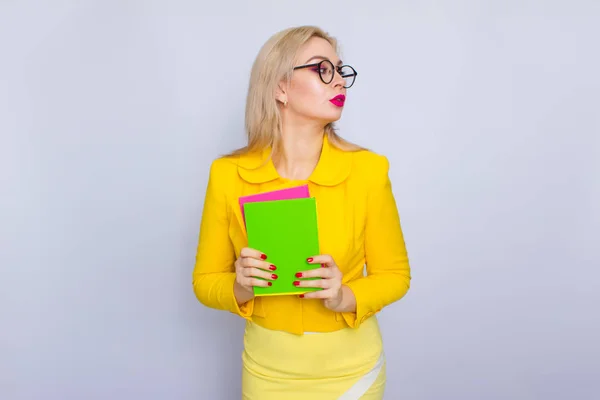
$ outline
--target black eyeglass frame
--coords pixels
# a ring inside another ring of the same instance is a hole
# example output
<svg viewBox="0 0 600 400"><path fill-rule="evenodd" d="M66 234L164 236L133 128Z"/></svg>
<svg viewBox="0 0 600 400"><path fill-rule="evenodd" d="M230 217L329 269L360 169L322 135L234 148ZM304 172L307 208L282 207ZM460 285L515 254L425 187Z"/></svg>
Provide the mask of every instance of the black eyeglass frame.
<svg viewBox="0 0 600 400"><path fill-rule="evenodd" d="M318 73L321 80L324 84L328 84L332 82L334 78L335 72L332 76L330 82L325 81L321 73L321 64L325 62L330 64L337 73L344 79L346 79L341 73L341 69L344 67L348 67L353 71L353 75L349 75L355 77L350 85L351 86L343 86L345 89L349 88L353 86L356 80L358 74L356 70L352 66L348 65L334 66L332 62L328 60L322 60L321 62L297 66L292 69L294 70L306 68L318 66Z"/></svg>

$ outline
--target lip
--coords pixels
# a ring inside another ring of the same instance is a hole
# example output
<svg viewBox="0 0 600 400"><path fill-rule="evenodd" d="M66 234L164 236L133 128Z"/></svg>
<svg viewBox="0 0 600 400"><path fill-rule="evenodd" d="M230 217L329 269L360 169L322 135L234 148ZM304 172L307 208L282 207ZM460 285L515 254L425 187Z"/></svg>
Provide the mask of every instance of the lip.
<svg viewBox="0 0 600 400"><path fill-rule="evenodd" d="M340 94L329 100L332 103L338 107L343 107L346 98L344 95Z"/></svg>

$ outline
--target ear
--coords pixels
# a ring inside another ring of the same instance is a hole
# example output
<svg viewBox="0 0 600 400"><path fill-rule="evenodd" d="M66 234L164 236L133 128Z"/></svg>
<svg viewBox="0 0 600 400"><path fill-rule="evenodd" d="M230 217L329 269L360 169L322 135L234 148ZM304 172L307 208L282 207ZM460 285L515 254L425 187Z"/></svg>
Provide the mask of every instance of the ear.
<svg viewBox="0 0 600 400"><path fill-rule="evenodd" d="M280 102L282 105L287 104L287 92L286 83L282 80L278 85L275 92L275 96L276 100Z"/></svg>

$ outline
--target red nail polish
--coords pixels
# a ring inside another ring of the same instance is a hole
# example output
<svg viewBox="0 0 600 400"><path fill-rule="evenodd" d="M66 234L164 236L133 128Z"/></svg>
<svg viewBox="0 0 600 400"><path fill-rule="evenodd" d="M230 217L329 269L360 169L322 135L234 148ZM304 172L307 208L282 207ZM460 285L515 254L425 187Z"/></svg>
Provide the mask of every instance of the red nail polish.
<svg viewBox="0 0 600 400"><path fill-rule="evenodd" d="M292 283L296 286L299 286L300 282L299 281L295 281Z"/></svg>
<svg viewBox="0 0 600 400"><path fill-rule="evenodd" d="M300 294L299 296L300 298L304 298L304 294Z"/></svg>
<svg viewBox="0 0 600 400"><path fill-rule="evenodd" d="M269 269L273 271L276 270L276 266L275 265L271 265L270 264Z"/></svg>
<svg viewBox="0 0 600 400"><path fill-rule="evenodd" d="M261 259L265 260L267 258L266 254L261 254Z"/></svg>
<svg viewBox="0 0 600 400"><path fill-rule="evenodd" d="M322 268L326 268L327 267L326 264L321 264L321 265Z"/></svg>
<svg viewBox="0 0 600 400"><path fill-rule="evenodd" d="M302 277L302 273L300 272L296 273L295 276L299 278Z"/></svg>
<svg viewBox="0 0 600 400"><path fill-rule="evenodd" d="M272 282L269 281L268 284L268 286L272 286Z"/></svg>
<svg viewBox="0 0 600 400"><path fill-rule="evenodd" d="M308 257L307 262L312 262L313 260L313 258L309 258Z"/></svg>
<svg viewBox="0 0 600 400"><path fill-rule="evenodd" d="M279 277L275 274L272 274L272 279L276 279Z"/></svg>

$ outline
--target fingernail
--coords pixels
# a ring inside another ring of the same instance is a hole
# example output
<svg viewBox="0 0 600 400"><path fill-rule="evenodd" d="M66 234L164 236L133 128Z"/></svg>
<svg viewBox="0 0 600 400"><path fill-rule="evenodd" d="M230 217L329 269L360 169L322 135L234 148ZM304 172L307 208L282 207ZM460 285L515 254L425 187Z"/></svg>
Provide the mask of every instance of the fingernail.
<svg viewBox="0 0 600 400"><path fill-rule="evenodd" d="M261 259L265 260L267 258L266 254L261 254Z"/></svg>
<svg viewBox="0 0 600 400"><path fill-rule="evenodd" d="M313 258L309 258L308 257L307 262L312 262L313 260Z"/></svg>
<svg viewBox="0 0 600 400"><path fill-rule="evenodd" d="M270 264L269 269L274 271L275 269L276 271L276 266L275 265L271 265Z"/></svg>
<svg viewBox="0 0 600 400"><path fill-rule="evenodd" d="M268 286L272 286L272 282L269 281L268 284Z"/></svg>
<svg viewBox="0 0 600 400"><path fill-rule="evenodd" d="M304 298L304 294L300 294L299 296L300 298Z"/></svg>
<svg viewBox="0 0 600 400"><path fill-rule="evenodd" d="M276 279L279 277L275 274L272 274L272 279Z"/></svg>
<svg viewBox="0 0 600 400"><path fill-rule="evenodd" d="M299 278L302 277L302 273L300 272L296 273L295 276Z"/></svg>
<svg viewBox="0 0 600 400"><path fill-rule="evenodd" d="M295 281L292 283L296 286L297 286L301 283L299 281Z"/></svg>
<svg viewBox="0 0 600 400"><path fill-rule="evenodd" d="M326 268L326 264L321 264L322 269L323 268Z"/></svg>

